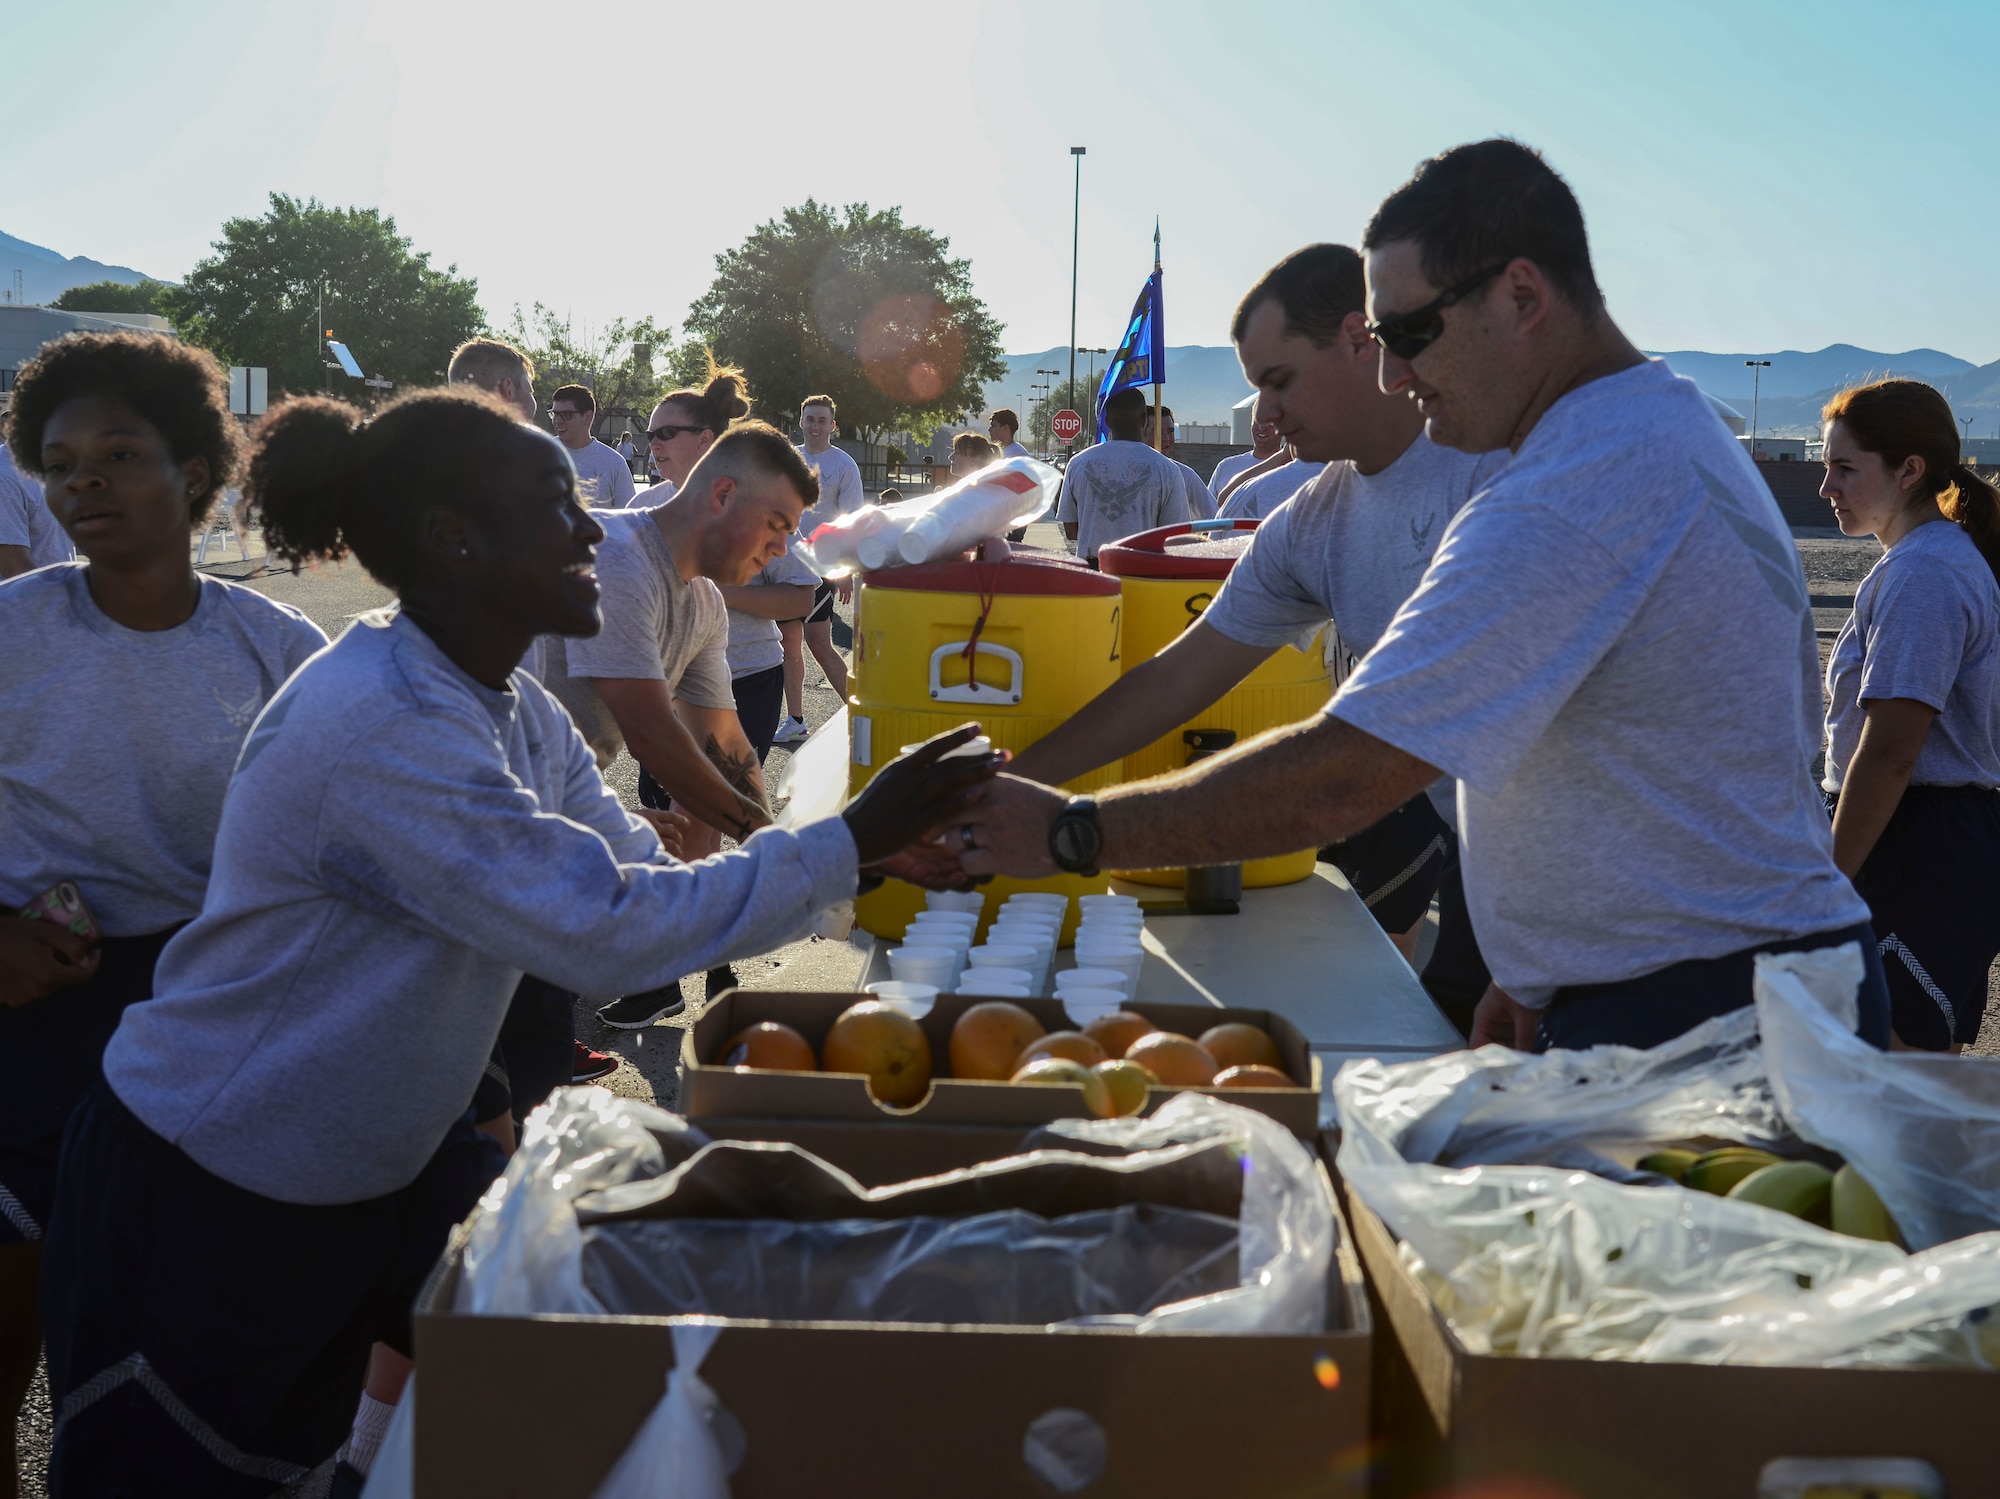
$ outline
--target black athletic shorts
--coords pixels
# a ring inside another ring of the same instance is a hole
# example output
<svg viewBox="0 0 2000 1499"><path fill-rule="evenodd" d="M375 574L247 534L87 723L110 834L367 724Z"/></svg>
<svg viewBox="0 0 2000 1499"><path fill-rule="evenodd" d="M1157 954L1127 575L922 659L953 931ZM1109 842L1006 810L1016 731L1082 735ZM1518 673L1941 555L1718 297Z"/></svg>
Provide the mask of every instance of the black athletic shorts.
<svg viewBox="0 0 2000 1499"><path fill-rule="evenodd" d="M833 583L823 580L816 585L813 608L804 621L809 624L830 621L834 613L835 603L835 587Z"/></svg>
<svg viewBox="0 0 2000 1499"><path fill-rule="evenodd" d="M1910 786L1853 883L1866 902L1888 984L1894 1032L1908 1046L1939 1051L1976 1041L1987 1006L1990 968L2000 952L2000 791L1976 787Z"/></svg>
<svg viewBox="0 0 2000 1499"><path fill-rule="evenodd" d="M1420 793L1359 834L1320 850L1320 858L1337 866L1385 931L1395 934L1406 932L1427 914L1445 868L1456 847L1455 835L1424 793Z"/></svg>
<svg viewBox="0 0 2000 1499"><path fill-rule="evenodd" d="M1715 959L1684 961L1627 981L1560 988L1544 1013L1535 1050L1579 1049L1607 1043L1648 1049L1677 1037L1703 1021L1751 1004L1754 961L1756 954L1810 951L1858 941L1866 964L1859 996L1860 1037L1885 1049L1889 1039L1889 990L1869 927L1864 924L1779 942L1764 942Z"/></svg>
<svg viewBox="0 0 2000 1499"><path fill-rule="evenodd" d="M0 1243L31 1241L42 1238L54 1203L62 1138L67 1119L100 1073L102 1054L127 1005L150 998L157 958L176 928L136 937L104 939L96 972L90 980L23 1007L0 1007Z"/></svg>
<svg viewBox="0 0 2000 1499"><path fill-rule="evenodd" d="M58 1413L49 1487L56 1495L266 1496L327 1466L349 1432L375 1340L409 1354L412 1305L448 1237L505 1164L500 1148L461 1117L415 1180L394 1193L346 1205L308 1206L280 1202L221 1180L143 1125L100 1079L72 1115L64 1140L62 1176L41 1262L41 1301L52 1404Z"/></svg>
<svg viewBox="0 0 2000 1499"><path fill-rule="evenodd" d="M1440 877L1437 890L1438 928L1436 943L1420 978L1425 990L1460 1034L1469 1038L1474 1010L1492 981L1474 933L1464 892L1461 858L1454 837L1451 855Z"/></svg>
<svg viewBox="0 0 2000 1499"><path fill-rule="evenodd" d="M577 995L538 977L525 974L518 985L471 1104L474 1121L483 1122L508 1114L521 1120L539 1106L556 1087L568 1085L574 1074L574 1008Z"/></svg>

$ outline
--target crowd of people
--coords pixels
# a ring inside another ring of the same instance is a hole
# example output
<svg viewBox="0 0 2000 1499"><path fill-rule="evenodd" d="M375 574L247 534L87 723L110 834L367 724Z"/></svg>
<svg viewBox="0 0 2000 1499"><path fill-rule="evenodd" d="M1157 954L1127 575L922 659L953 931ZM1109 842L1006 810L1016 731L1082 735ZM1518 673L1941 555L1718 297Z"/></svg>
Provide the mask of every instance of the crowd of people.
<svg viewBox="0 0 2000 1499"><path fill-rule="evenodd" d="M629 455L595 439L593 392L564 384L542 411L522 352L481 338L452 353L445 387L407 393L371 417L327 397L287 399L244 436L212 356L152 334L70 334L21 369L6 422L0 515L0 996L0 1417L11 1422L43 1347L57 1416L55 1493L267 1494L317 1476L355 1493L410 1373L412 1300L446 1239L500 1170L520 1120L556 1087L616 1065L574 1034L579 995L612 1027L646 1027L678 1010L684 975L727 987L731 960L770 951L879 878L957 889L983 877L1234 862L1322 843L1405 954L1435 900L1440 931L1423 982L1471 1042L1534 1048L1654 1044L1748 1001L1756 953L1854 946L1862 972L1857 1031L1875 1044L1960 1049L1978 1034L2000 924L2000 494L1961 461L1957 423L1935 389L1899 379L1848 390L1825 408L1825 493L1842 530L1883 545L1822 675L1804 572L1767 485L1694 387L1638 353L1603 306L1575 197L1534 151L1490 140L1427 160L1349 246L1315 243L1274 265L1243 296L1230 332L1257 401L1253 451L1206 482L1174 457L1172 417L1129 390L1103 403L1109 439L1070 460L1056 517L1083 562L1136 531L1213 517L1261 522L1209 609L1171 645L1020 755L954 756L970 725L887 765L838 817L778 829L761 769L772 745L804 737L804 653L846 694L830 622L851 584L817 577L797 540L868 501L827 395L801 403L799 441L757 419L739 370L664 396L646 424L656 485L635 489ZM1081 797L1059 787L1197 717L1277 649L1325 634L1331 690L1324 712L1167 776ZM396 597L332 642L297 610L192 568L187 538L231 482L286 565L354 559ZM1017 453L1018 419L953 441L955 477ZM640 765L639 808L624 807L602 774L622 752Z"/></svg>

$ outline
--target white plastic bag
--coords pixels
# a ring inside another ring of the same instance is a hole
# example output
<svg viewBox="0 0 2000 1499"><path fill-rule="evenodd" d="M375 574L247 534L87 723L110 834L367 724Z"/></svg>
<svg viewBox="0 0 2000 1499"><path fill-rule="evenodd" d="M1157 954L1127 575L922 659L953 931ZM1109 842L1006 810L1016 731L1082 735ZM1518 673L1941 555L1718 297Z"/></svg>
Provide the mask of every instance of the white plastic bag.
<svg viewBox="0 0 2000 1499"><path fill-rule="evenodd" d="M675 1321L671 1328L675 1363L669 1372L665 1393L622 1456L593 1493L592 1499L729 1499L728 1476L742 1460L745 1446L743 1431L697 1371L721 1330L714 1323Z"/></svg>
<svg viewBox="0 0 2000 1499"><path fill-rule="evenodd" d="M1918 1250L2000 1228L2000 1061L1931 1053L1877 1051L1819 1005L1797 972L1775 966L1759 975L1757 1009L1774 1095L1798 1135L1843 1157L1867 1180L1887 1206L1911 1249Z"/></svg>
<svg viewBox="0 0 2000 1499"><path fill-rule="evenodd" d="M956 555L1035 518L1047 508L1061 482L1060 471L1030 458L1015 457L992 464L935 494L853 511L817 528L804 546L812 566L824 577L839 577L860 570L926 562Z"/></svg>

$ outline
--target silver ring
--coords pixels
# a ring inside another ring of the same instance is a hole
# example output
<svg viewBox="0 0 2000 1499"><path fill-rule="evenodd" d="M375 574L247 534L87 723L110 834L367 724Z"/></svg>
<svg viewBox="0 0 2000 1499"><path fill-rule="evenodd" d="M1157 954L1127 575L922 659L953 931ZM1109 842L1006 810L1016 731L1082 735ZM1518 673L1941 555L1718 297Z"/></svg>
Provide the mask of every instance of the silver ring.
<svg viewBox="0 0 2000 1499"><path fill-rule="evenodd" d="M963 824L960 830L961 844L961 852L976 850L977 846L973 838L973 824Z"/></svg>

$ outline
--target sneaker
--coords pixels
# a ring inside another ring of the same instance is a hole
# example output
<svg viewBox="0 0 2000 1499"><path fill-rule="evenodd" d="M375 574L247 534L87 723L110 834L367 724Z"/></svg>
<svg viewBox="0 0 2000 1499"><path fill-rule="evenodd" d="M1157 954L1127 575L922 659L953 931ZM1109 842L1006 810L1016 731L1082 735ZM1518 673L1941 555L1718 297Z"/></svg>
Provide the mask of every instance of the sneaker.
<svg viewBox="0 0 2000 1499"><path fill-rule="evenodd" d="M738 986L739 981L731 966L724 964L708 971L705 980L705 998L712 1001L725 991Z"/></svg>
<svg viewBox="0 0 2000 1499"><path fill-rule="evenodd" d="M578 1085L594 1082L616 1071L620 1064L617 1056L589 1049L580 1041L574 1041L572 1083Z"/></svg>
<svg viewBox="0 0 2000 1499"><path fill-rule="evenodd" d="M773 744L788 744L800 742L809 737L810 731L802 718L788 717L778 728L773 739Z"/></svg>
<svg viewBox="0 0 2000 1499"><path fill-rule="evenodd" d="M626 995L597 1010L598 1019L611 1028L631 1030L647 1027L660 1020L682 1013L685 1001L678 983L652 990Z"/></svg>

